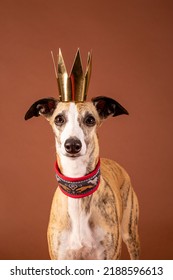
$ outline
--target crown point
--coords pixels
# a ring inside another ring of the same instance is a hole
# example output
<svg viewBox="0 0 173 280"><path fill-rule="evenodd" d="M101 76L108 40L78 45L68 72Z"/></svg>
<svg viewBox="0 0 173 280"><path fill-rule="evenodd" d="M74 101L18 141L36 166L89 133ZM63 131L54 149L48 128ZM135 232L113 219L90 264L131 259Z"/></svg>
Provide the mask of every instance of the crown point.
<svg viewBox="0 0 173 280"><path fill-rule="evenodd" d="M62 56L62 52L60 47L59 50L59 56Z"/></svg>
<svg viewBox="0 0 173 280"><path fill-rule="evenodd" d="M81 58L79 50L78 50L76 54L74 62L72 68L70 76L74 74L75 75L79 76L83 74L83 69L82 65Z"/></svg>
<svg viewBox="0 0 173 280"><path fill-rule="evenodd" d="M58 74L61 74L59 75L67 73L65 64L62 54L61 49L59 49L58 64Z"/></svg>
<svg viewBox="0 0 173 280"><path fill-rule="evenodd" d="M88 52L87 64L86 69L86 75L88 71L90 68L91 70L92 62L92 53L90 52Z"/></svg>
<svg viewBox="0 0 173 280"><path fill-rule="evenodd" d="M54 68L56 78L58 78L58 75L55 61L53 51L51 51L51 54Z"/></svg>

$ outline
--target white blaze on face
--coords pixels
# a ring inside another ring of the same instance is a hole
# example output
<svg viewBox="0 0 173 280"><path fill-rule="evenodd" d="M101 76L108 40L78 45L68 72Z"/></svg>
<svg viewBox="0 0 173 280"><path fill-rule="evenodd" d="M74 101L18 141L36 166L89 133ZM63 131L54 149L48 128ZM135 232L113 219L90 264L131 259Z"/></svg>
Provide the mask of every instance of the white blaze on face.
<svg viewBox="0 0 173 280"><path fill-rule="evenodd" d="M81 152L80 150L80 155L84 155L86 152L86 145L84 139L84 134L82 128L79 126L78 117L79 116L78 111L75 104L74 103L70 103L69 109L67 113L67 122L65 125L64 129L61 134L60 138L61 146L61 150L62 154L66 155L65 146L64 148L65 141L71 137L75 137L79 139L81 141L82 145Z"/></svg>
<svg viewBox="0 0 173 280"><path fill-rule="evenodd" d="M66 122L62 130L59 131L59 130L54 123L53 126L54 131L58 138L59 139L55 138L56 142L56 149L62 170L61 170L65 176L71 177L75 178L83 176L86 174L86 162L88 162L87 149L86 144L84 138L84 133L81 127L80 127L78 119L79 115L77 108L77 107L74 103L70 103L69 106L62 106L61 110L57 112L55 110L55 116L59 113L64 109L65 111ZM70 137L74 137L78 138L81 142L82 146L78 156L74 158L68 156L64 145L66 140L70 138Z"/></svg>

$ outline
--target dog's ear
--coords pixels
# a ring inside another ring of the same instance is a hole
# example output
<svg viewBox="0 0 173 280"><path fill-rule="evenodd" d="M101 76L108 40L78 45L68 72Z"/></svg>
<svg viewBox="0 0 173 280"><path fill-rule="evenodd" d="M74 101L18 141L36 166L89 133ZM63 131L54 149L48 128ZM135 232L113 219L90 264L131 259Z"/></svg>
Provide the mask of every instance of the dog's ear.
<svg viewBox="0 0 173 280"><path fill-rule="evenodd" d="M99 97L92 98L92 101L97 110L98 113L101 119L104 119L108 117L109 116L113 116L113 117L124 114L128 115L129 114L127 110L116 101L114 99L102 96L97 96Z"/></svg>
<svg viewBox="0 0 173 280"><path fill-rule="evenodd" d="M45 116L46 118L50 117L53 113L57 105L58 102L59 101L51 97L49 98L47 98L41 99L35 102L29 109L26 113L25 116L25 120L27 120L35 116L36 117L40 116L41 115Z"/></svg>

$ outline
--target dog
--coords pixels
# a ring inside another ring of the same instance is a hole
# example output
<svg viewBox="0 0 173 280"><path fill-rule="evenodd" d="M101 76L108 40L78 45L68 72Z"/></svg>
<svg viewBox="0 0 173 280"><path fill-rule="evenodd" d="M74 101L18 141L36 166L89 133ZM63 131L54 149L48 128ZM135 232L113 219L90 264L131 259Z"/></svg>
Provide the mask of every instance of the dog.
<svg viewBox="0 0 173 280"><path fill-rule="evenodd" d="M140 247L138 229L139 209L137 197L134 191L129 177L125 170L113 160L103 158L99 159L99 145L98 141L97 130L108 117L115 117L122 114L128 114L127 110L116 101L110 97L100 96L92 99L90 102L62 102L52 97L39 100L30 107L25 116L25 121L33 117L44 116L49 122L53 130L55 136L56 154L57 159L55 167L58 184L58 188L56 189L52 204L48 229L48 246L51 259L66 260L109 260L120 259L121 255L122 240L125 242L131 259L135 260L139 259Z"/></svg>

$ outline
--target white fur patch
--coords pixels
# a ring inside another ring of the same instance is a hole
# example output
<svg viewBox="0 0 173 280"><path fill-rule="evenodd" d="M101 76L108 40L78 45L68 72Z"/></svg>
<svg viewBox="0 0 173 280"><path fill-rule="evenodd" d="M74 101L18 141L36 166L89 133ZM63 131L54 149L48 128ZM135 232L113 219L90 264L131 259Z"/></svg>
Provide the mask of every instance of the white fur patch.
<svg viewBox="0 0 173 280"><path fill-rule="evenodd" d="M78 199L68 198L68 211L71 223L71 230L62 232L61 240L60 253L60 258L65 258L67 252L70 250L78 252L78 250L82 249L83 247L87 248L88 252L92 252L93 248L97 259L101 259L103 258L104 250L105 248L101 245L100 241L104 240L105 234L105 233L102 229L98 227L93 230L95 231L92 231L89 225L89 220L91 215L90 213L86 214L85 210L81 208L81 199Z"/></svg>
<svg viewBox="0 0 173 280"><path fill-rule="evenodd" d="M61 154L59 156L61 163L61 164L63 168L63 174L66 176L74 178L78 178L84 176L86 173L86 169L87 167L85 158L86 158L85 156L75 157L77 158L72 158L65 156Z"/></svg>
<svg viewBox="0 0 173 280"><path fill-rule="evenodd" d="M81 155L84 155L86 152L86 145L84 141L84 135L83 131L79 125L78 118L79 115L76 107L75 103L71 103L69 107L69 110L67 116L68 120L62 133L60 139L61 139L62 147L62 153L65 154L66 152L64 146L65 141L69 138L72 137L76 137L80 140L82 144L82 148L80 152Z"/></svg>
<svg viewBox="0 0 173 280"><path fill-rule="evenodd" d="M86 173L86 156L85 158L86 150L86 145L84 139L84 134L82 129L79 125L78 118L79 114L77 109L75 103L71 103L69 107L69 109L67 113L67 122L60 136L60 140L61 144L59 145L56 140L56 149L63 167L63 174L69 177L77 178L78 177L84 176ZM80 156L75 158L71 158L66 155L66 153L64 145L66 140L71 137L76 137L81 141L82 145L81 151L80 152Z"/></svg>

